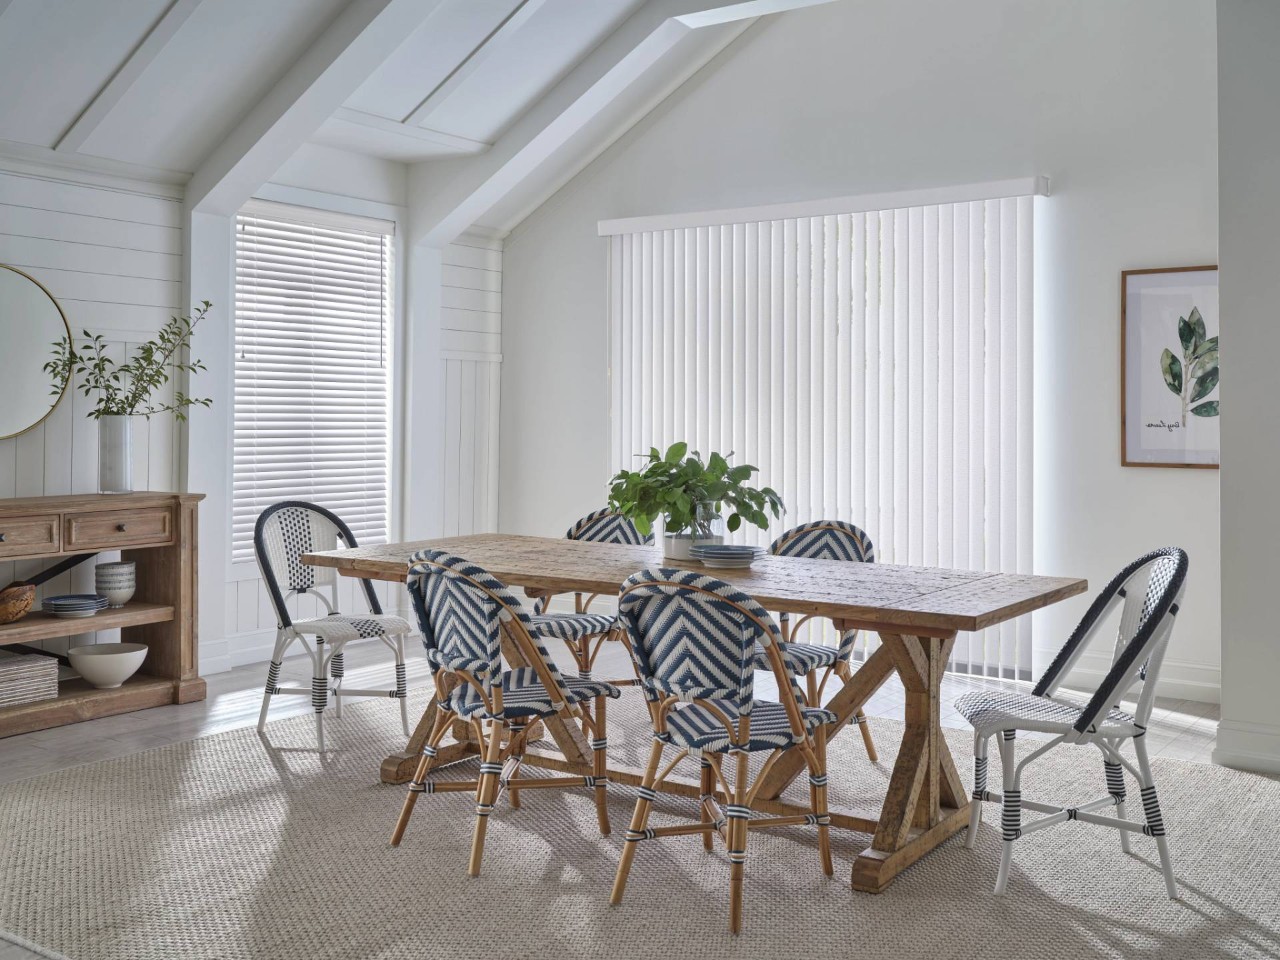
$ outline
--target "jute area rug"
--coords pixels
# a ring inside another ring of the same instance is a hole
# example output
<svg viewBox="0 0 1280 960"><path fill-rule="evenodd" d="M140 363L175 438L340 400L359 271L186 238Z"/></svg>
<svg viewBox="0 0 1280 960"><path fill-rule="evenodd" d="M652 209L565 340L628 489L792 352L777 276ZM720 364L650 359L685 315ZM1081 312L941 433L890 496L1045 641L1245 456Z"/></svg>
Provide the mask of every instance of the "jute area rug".
<svg viewBox="0 0 1280 960"><path fill-rule="evenodd" d="M402 847L392 850L387 841L405 790L377 782L379 758L402 745L394 705L375 701L354 706L327 727L331 753L317 756L310 717L274 722L262 738L251 727L0 787L0 926L76 960L424 958L682 958L1008 958L1012 960L1107 957L1201 960L1280 957L1280 782L1207 765L1157 760L1155 765L1182 893L1178 903L1165 898L1151 839L1135 837L1135 856L1121 855L1116 832L1072 822L1019 841L1006 897L991 895L998 859L997 810L989 805L976 849L968 851L958 836L908 871L882 896L854 893L848 885L851 859L867 844L867 836L833 830L836 876L823 877L811 827L751 833L748 853L744 933L727 933L728 864L720 845L709 855L695 836L642 842L623 905L611 909L607 899L634 798L631 788L611 787L614 835L601 838L588 790L525 792L519 812L503 803L491 819L481 878L464 875L474 816L466 794L423 796ZM883 795L902 726L873 720L882 760L871 765L852 729L839 736L830 753L833 798L851 806ZM1026 795L1065 802L1096 797L1104 779L1096 751L1063 747L1031 767ZM610 710L612 756L636 765L649 740L641 709L629 693ZM693 813L692 802L663 799L654 825ZM967 780L970 739L961 732L947 735Z"/></svg>

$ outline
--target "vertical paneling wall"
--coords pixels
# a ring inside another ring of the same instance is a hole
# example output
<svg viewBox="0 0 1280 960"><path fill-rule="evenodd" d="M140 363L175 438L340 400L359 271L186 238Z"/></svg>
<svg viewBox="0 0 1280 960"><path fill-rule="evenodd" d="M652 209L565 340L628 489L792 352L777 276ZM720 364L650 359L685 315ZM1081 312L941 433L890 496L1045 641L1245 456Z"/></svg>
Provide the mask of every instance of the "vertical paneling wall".
<svg viewBox="0 0 1280 960"><path fill-rule="evenodd" d="M84 329L105 335L114 358L121 361L140 341L151 337L169 316L181 310L182 203L174 198L0 170L0 263L10 264L39 279L60 303L77 338ZM97 427L87 416L93 402L80 394L69 392L44 424L15 438L0 440L0 498L94 492L97 488ZM176 486L174 417L168 414L135 423L133 472L135 487L169 491ZM93 562L88 562L46 584L40 595L92 590ZM0 563L0 585L47 567L50 561ZM51 345L40 342L9 342L3 348L47 354ZM95 635L45 642L45 648L58 651ZM102 632L97 639L115 639L111 632Z"/></svg>
<svg viewBox="0 0 1280 960"><path fill-rule="evenodd" d="M442 278L442 338L446 383L446 424L443 455L445 484L445 535L452 535L497 530L497 476L499 456L498 429L501 358L501 242L468 232L444 250Z"/></svg>

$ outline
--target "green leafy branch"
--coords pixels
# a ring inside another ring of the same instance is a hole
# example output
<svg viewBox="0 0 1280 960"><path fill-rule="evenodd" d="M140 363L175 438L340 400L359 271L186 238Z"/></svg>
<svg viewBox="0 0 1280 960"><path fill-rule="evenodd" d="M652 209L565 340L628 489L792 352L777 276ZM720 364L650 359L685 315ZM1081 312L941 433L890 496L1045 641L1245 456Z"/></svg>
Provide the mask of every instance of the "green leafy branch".
<svg viewBox="0 0 1280 960"><path fill-rule="evenodd" d="M629 517L643 534L649 534L657 517L666 514L666 534L688 531L707 533L698 513L699 503L711 503L718 514L731 510L725 522L729 531L738 531L744 520L763 529L769 525L769 512L776 519L784 509L781 499L772 488L754 488L746 483L759 469L750 465L730 466L726 456L713 452L704 463L698 451L689 452L687 442L674 443L663 455L654 447L644 456L648 463L639 471L621 471L612 478L609 501L611 508Z"/></svg>
<svg viewBox="0 0 1280 960"><path fill-rule="evenodd" d="M155 400L155 394L178 372L194 374L208 369L199 359L185 360L193 333L213 305L204 300L199 309L189 316L173 316L163 325L155 339L140 345L126 363L118 363L108 355L105 337L83 331L84 341L78 350L68 335L53 343L53 357L43 368L53 380L51 395L59 395L73 378L79 379L78 388L87 398L97 393L97 401L89 416L95 420L105 416L142 416L147 418L163 412L173 412L178 420L185 420L188 408L195 405L209 407L212 399L192 397L177 389L171 402Z"/></svg>
<svg viewBox="0 0 1280 960"><path fill-rule="evenodd" d="M1186 427L1188 413L1200 417L1219 417L1219 400L1205 400L1219 384L1219 336L1208 338L1205 324L1198 308L1193 307L1189 315L1178 319L1178 334L1182 351L1181 361L1168 347L1161 354L1160 365L1167 388L1181 399L1182 407L1182 427Z"/></svg>

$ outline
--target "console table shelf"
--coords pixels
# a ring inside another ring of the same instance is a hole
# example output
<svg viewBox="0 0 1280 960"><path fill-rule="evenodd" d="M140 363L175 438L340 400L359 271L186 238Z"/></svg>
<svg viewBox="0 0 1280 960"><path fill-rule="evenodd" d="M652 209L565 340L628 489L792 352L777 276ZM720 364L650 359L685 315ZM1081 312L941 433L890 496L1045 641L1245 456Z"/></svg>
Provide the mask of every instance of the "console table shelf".
<svg viewBox="0 0 1280 960"><path fill-rule="evenodd" d="M204 495L142 492L25 498L0 500L0 561L53 560L70 555L119 550L122 559L137 564L137 587L134 598L122 608L105 610L90 618L60 619L36 610L13 624L0 625L0 646L34 642L120 628L122 641L146 644L149 650L140 672L118 689L98 690L79 679L60 681L57 699L0 708L0 737L167 704L204 700L206 682L199 676L196 626L197 508Z"/></svg>

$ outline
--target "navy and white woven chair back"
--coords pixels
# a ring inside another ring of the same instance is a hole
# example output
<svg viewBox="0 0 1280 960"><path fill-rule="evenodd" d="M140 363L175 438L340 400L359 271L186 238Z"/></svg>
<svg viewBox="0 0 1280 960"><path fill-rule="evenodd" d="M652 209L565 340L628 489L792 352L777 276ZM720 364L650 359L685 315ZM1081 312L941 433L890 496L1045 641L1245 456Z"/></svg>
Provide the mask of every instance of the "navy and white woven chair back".
<svg viewBox="0 0 1280 960"><path fill-rule="evenodd" d="M578 520L564 535L567 539L580 541L629 545L637 545L653 543L652 532L647 536L641 534L633 522L622 514L606 508L596 511Z"/></svg>
<svg viewBox="0 0 1280 960"><path fill-rule="evenodd" d="M771 645L780 640L780 632L770 615L752 598L735 587L716 578L692 572L661 568L639 571L622 584L619 602L619 617L629 634L633 658L647 696L651 701L673 695L683 701L706 699L728 702L740 715L749 713L754 695L753 681L756 644ZM793 696L800 697L799 687L793 687Z"/></svg>
<svg viewBox="0 0 1280 960"><path fill-rule="evenodd" d="M525 641L546 667L555 689L551 691L562 702L567 694L558 668L543 644L533 633L531 618L514 593L504 584L482 567L444 551L427 549L411 555L408 587L428 661L438 669L454 672L465 671L490 688L502 674L501 645L503 623L519 621Z"/></svg>
<svg viewBox="0 0 1280 960"><path fill-rule="evenodd" d="M335 568L313 566L300 562L303 554L358 545L348 526L332 512L315 504L303 501L282 501L264 510L256 522L254 537L255 554L281 628L292 623L286 603L293 596L306 593L316 595L329 613L337 611L336 593L337 575ZM366 581L366 592L374 612L382 613L370 586Z"/></svg>
<svg viewBox="0 0 1280 960"><path fill-rule="evenodd" d="M1171 547L1152 551L1126 566L1095 599L1078 626L1034 689L1037 695L1052 695L1084 651L1089 638L1118 606L1121 610L1111 669L1100 684L1075 727L1080 734L1092 731L1097 720L1138 687L1136 708L1132 712L1137 723L1145 727L1153 707L1155 684L1185 590L1189 559L1184 550Z"/></svg>
<svg viewBox="0 0 1280 960"><path fill-rule="evenodd" d="M821 520L798 526L782 534L770 545L769 553L779 556L875 563L874 545L866 533L853 524L835 520Z"/></svg>

